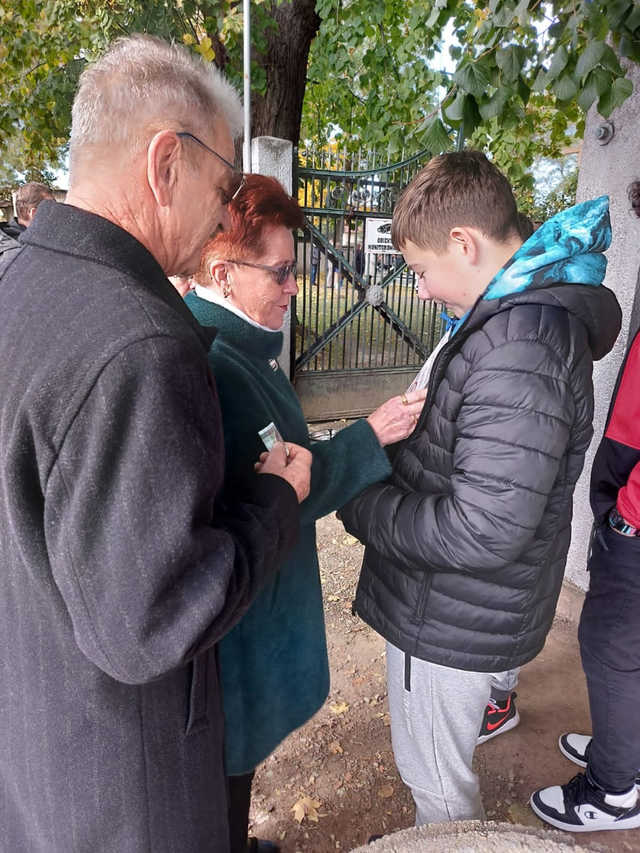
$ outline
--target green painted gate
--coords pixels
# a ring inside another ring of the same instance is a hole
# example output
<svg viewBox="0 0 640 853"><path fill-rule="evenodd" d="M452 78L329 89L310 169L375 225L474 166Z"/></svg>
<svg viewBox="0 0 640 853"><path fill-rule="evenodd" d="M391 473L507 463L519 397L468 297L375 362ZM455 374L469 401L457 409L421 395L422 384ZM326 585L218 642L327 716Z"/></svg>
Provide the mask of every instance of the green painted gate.
<svg viewBox="0 0 640 853"><path fill-rule="evenodd" d="M388 223L400 193L429 158L427 151L393 164L376 161L376 155L350 155L325 152L319 155L301 150L294 182L307 222L297 246L300 291L292 306L292 364L294 368L294 382L308 421L322 421L366 415L387 398L404 390L443 334L442 305L418 300L416 276L405 266L402 256L381 250L365 254L365 223L381 243L390 239Z"/></svg>

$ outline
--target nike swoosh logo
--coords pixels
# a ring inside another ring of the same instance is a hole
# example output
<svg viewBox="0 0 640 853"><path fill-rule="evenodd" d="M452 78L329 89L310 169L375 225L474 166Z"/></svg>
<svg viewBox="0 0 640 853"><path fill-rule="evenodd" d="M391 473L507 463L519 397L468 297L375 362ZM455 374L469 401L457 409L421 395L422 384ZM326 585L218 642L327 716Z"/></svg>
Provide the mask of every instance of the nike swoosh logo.
<svg viewBox="0 0 640 853"><path fill-rule="evenodd" d="M500 720L495 723L491 723L487 722L487 729L488 731L492 731L501 725L502 725L509 715L508 711Z"/></svg>

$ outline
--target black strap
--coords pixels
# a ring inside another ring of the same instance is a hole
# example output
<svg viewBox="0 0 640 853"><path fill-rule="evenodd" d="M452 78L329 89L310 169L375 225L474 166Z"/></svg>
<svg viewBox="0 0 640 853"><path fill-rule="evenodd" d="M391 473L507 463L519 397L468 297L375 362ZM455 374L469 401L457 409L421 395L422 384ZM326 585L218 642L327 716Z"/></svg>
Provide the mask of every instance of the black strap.
<svg viewBox="0 0 640 853"><path fill-rule="evenodd" d="M404 689L409 692L411 691L411 656L405 652L404 661Z"/></svg>

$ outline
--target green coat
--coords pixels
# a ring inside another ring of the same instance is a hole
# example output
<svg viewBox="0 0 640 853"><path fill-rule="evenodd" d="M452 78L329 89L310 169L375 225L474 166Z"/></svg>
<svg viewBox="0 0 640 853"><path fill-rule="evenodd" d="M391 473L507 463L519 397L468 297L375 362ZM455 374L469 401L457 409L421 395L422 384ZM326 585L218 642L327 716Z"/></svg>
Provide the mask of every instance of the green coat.
<svg viewBox="0 0 640 853"><path fill-rule="evenodd" d="M274 361L282 348L282 334L258 329L224 308L189 293L186 302L201 324L219 329L209 355L220 398L225 437L227 479L230 483L248 473L264 448L257 432L273 421L285 439L309 448L313 454L311 494L302 505L300 538L273 581L264 588L241 621L218 644L226 723L225 748L228 775L250 773L289 733L307 721L321 707L330 687L321 589L315 538L315 521L339 507L371 483L387 478L392 468L366 420L360 420L342 430L330 441L311 442L301 408L292 385Z"/></svg>

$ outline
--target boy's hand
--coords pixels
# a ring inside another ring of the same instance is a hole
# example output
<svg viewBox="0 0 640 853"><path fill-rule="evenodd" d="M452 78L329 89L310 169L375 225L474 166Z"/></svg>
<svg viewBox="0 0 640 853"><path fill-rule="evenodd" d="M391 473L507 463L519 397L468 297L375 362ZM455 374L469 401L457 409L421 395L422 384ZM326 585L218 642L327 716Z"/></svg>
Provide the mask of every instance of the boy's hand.
<svg viewBox="0 0 640 853"><path fill-rule="evenodd" d="M381 446L399 441L407 437L415 428L427 394L427 389L419 389L389 399L371 414L367 419Z"/></svg>
<svg viewBox="0 0 640 853"><path fill-rule="evenodd" d="M309 495L312 458L312 454L306 449L296 444L277 442L270 452L262 453L259 460L254 466L257 473L263 474L267 473L282 477L295 489L299 504Z"/></svg>

